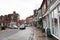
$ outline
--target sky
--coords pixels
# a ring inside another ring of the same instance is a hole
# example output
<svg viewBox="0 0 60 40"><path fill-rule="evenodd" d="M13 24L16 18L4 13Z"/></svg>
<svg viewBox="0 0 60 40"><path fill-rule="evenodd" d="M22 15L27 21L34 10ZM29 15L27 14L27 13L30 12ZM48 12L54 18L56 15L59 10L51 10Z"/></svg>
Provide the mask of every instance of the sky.
<svg viewBox="0 0 60 40"><path fill-rule="evenodd" d="M5 15L13 13L13 11L17 11L15 12L19 13L20 17L18 18L23 19L27 19L25 18L31 15L33 15L33 11L34 9L38 9L40 6L43 0L0 0L0 15Z"/></svg>

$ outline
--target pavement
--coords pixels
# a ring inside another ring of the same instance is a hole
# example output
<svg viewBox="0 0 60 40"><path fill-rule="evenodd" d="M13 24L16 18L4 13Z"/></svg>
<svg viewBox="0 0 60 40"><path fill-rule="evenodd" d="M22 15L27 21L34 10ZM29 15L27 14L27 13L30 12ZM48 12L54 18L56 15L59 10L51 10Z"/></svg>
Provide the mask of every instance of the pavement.
<svg viewBox="0 0 60 40"><path fill-rule="evenodd" d="M34 40L55 40L52 38L48 38L46 34L44 33L42 33L41 29L34 27L33 26L34 36Z"/></svg>
<svg viewBox="0 0 60 40"><path fill-rule="evenodd" d="M4 40L54 40L52 38L48 38L44 33L43 34L41 30L37 28L32 26L33 27L28 27L24 30L20 30L20 31L13 35L3 39Z"/></svg>

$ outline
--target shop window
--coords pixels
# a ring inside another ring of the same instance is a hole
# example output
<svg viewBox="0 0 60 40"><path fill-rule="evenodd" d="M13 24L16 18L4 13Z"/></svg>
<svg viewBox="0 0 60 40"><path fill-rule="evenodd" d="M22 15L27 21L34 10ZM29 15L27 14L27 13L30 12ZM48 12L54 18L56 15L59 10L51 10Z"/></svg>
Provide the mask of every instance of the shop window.
<svg viewBox="0 0 60 40"><path fill-rule="evenodd" d="M58 30L58 12L56 7L52 12L52 22L51 20L52 26L52 34L55 34L53 35L58 36L58 32L57 34Z"/></svg>
<svg viewBox="0 0 60 40"><path fill-rule="evenodd" d="M57 18L54 18L54 26L57 27L58 27L58 22Z"/></svg>
<svg viewBox="0 0 60 40"><path fill-rule="evenodd" d="M58 26L58 20L57 22L58 15L57 8L55 8L54 11L54 25L57 26Z"/></svg>
<svg viewBox="0 0 60 40"><path fill-rule="evenodd" d="M55 17L54 20L55 26L57 23L57 19Z"/></svg>

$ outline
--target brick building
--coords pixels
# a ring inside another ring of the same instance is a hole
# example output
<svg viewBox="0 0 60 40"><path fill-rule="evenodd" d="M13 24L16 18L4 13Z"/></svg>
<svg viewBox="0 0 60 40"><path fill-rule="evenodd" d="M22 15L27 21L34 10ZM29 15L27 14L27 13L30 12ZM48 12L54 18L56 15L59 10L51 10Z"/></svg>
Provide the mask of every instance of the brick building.
<svg viewBox="0 0 60 40"><path fill-rule="evenodd" d="M19 21L19 14L14 11L12 14L9 14L10 21L11 21L10 25L17 25L18 27Z"/></svg>
<svg viewBox="0 0 60 40"><path fill-rule="evenodd" d="M1 15L0 18L0 27L4 26L5 25L8 27L12 25L17 25L18 27L19 21L19 14L14 11L12 14L4 15L5 16Z"/></svg>

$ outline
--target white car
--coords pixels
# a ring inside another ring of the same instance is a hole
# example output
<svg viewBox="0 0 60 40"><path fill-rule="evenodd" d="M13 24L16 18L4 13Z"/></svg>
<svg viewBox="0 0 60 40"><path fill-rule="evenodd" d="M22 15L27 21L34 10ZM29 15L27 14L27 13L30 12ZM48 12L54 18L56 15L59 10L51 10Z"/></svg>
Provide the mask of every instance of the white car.
<svg viewBox="0 0 60 40"><path fill-rule="evenodd" d="M26 28L24 24L23 23L20 27L20 29L25 29Z"/></svg>
<svg viewBox="0 0 60 40"><path fill-rule="evenodd" d="M8 28L14 29L18 29L18 26L14 25L12 26L11 26Z"/></svg>
<svg viewBox="0 0 60 40"><path fill-rule="evenodd" d="M18 26L14 25L13 26L14 28L18 28Z"/></svg>
<svg viewBox="0 0 60 40"><path fill-rule="evenodd" d="M26 28L27 26L28 28L28 24L24 24Z"/></svg>

